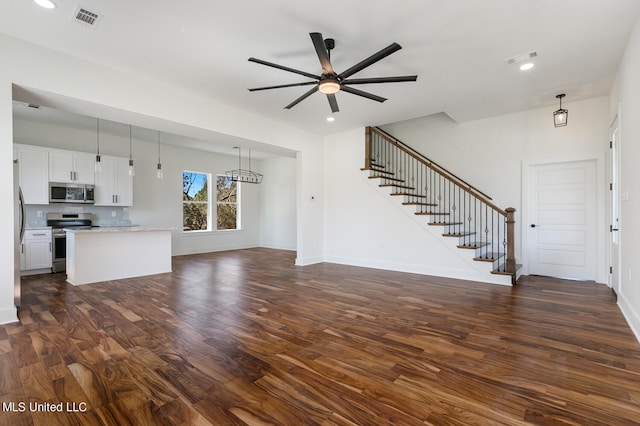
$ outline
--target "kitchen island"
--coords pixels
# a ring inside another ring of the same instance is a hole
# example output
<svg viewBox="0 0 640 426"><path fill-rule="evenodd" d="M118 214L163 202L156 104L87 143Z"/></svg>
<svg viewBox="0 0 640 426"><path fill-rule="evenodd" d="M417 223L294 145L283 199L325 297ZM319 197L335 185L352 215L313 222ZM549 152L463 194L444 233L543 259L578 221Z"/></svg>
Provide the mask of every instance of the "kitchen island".
<svg viewBox="0 0 640 426"><path fill-rule="evenodd" d="M77 285L163 273L171 272L171 228L150 228L133 226L131 227L100 227L88 229L66 229L66 265L67 281L73 285Z"/></svg>

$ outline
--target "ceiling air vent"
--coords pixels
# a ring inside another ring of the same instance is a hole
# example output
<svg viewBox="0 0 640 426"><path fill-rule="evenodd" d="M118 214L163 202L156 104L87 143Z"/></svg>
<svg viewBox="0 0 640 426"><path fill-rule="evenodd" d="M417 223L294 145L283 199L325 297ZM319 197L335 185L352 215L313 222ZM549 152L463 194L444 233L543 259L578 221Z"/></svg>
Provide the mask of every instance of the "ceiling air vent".
<svg viewBox="0 0 640 426"><path fill-rule="evenodd" d="M94 28L98 25L102 18L100 14L90 11L85 8L78 6L74 12L72 19L77 23L86 27Z"/></svg>

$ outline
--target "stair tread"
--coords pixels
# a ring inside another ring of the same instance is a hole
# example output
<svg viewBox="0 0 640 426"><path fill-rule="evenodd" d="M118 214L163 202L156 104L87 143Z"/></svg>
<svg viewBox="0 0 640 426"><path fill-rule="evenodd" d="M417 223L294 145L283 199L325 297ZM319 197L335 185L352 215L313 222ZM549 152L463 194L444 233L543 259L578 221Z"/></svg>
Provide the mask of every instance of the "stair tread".
<svg viewBox="0 0 640 426"><path fill-rule="evenodd" d="M367 178L372 179L379 178L391 181L400 182L406 182L402 179L389 177L387 176L371 175Z"/></svg>
<svg viewBox="0 0 640 426"><path fill-rule="evenodd" d="M474 242L474 243L467 245L459 245L456 247L463 249L475 249L487 246L490 243L484 242Z"/></svg>
<svg viewBox="0 0 640 426"><path fill-rule="evenodd" d="M420 198L426 198L426 196L424 195L415 194L403 192L399 192L397 193L392 193L389 195L394 196L408 196Z"/></svg>
<svg viewBox="0 0 640 426"><path fill-rule="evenodd" d="M383 170L387 167L381 165L373 164L373 163L368 167L363 167L359 169L362 171L370 170L372 171L376 171L389 174L394 174L394 172Z"/></svg>
<svg viewBox="0 0 640 426"><path fill-rule="evenodd" d="M502 275L513 275L514 273L498 270L494 270L490 272L493 274ZM516 264L516 273L522 266L522 264Z"/></svg>
<svg viewBox="0 0 640 426"><path fill-rule="evenodd" d="M402 205L407 205L426 206L436 206L439 204L435 203L431 203L415 202L403 202Z"/></svg>
<svg viewBox="0 0 640 426"><path fill-rule="evenodd" d="M464 224L461 222L431 222L427 224L430 226L452 226Z"/></svg>
<svg viewBox="0 0 640 426"><path fill-rule="evenodd" d="M451 213L445 212L417 212L414 214L419 215L448 215Z"/></svg>
<svg viewBox="0 0 640 426"><path fill-rule="evenodd" d="M474 261L491 262L493 262L505 256L505 253L489 252L474 258Z"/></svg>
<svg viewBox="0 0 640 426"><path fill-rule="evenodd" d="M415 187L411 187L406 185L402 185L390 183L386 184L379 184L379 187L393 187L401 189L414 190L415 190Z"/></svg>
<svg viewBox="0 0 640 426"><path fill-rule="evenodd" d="M472 235L476 235L475 234L474 232L466 232L462 233L446 233L442 234L442 236L447 237L463 237Z"/></svg>

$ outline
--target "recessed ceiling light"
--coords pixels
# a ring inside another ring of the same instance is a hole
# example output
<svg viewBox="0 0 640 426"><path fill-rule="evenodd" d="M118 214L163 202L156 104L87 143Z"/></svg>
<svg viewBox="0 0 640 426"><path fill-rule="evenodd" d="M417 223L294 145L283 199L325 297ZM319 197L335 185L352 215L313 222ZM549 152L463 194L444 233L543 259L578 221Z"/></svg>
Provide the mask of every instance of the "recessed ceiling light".
<svg viewBox="0 0 640 426"><path fill-rule="evenodd" d="M532 62L528 62L523 64L522 64L519 69L522 71L526 71L531 69L534 68L534 63Z"/></svg>
<svg viewBox="0 0 640 426"><path fill-rule="evenodd" d="M331 116L330 116L326 118L326 121L331 122L335 121L335 117Z"/></svg>
<svg viewBox="0 0 640 426"><path fill-rule="evenodd" d="M36 4L37 4L42 7L48 9L54 9L56 6L57 5L50 0L34 0Z"/></svg>

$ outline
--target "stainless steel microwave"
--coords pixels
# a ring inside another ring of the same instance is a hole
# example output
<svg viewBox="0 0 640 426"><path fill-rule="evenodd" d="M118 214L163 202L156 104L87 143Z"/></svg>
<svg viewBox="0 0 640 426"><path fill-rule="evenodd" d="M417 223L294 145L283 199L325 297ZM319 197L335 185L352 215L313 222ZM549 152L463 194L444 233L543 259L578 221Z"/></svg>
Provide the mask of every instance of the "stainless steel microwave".
<svg viewBox="0 0 640 426"><path fill-rule="evenodd" d="M49 185L49 203L71 203L94 204L94 185L86 184L62 183L55 183L51 182Z"/></svg>

